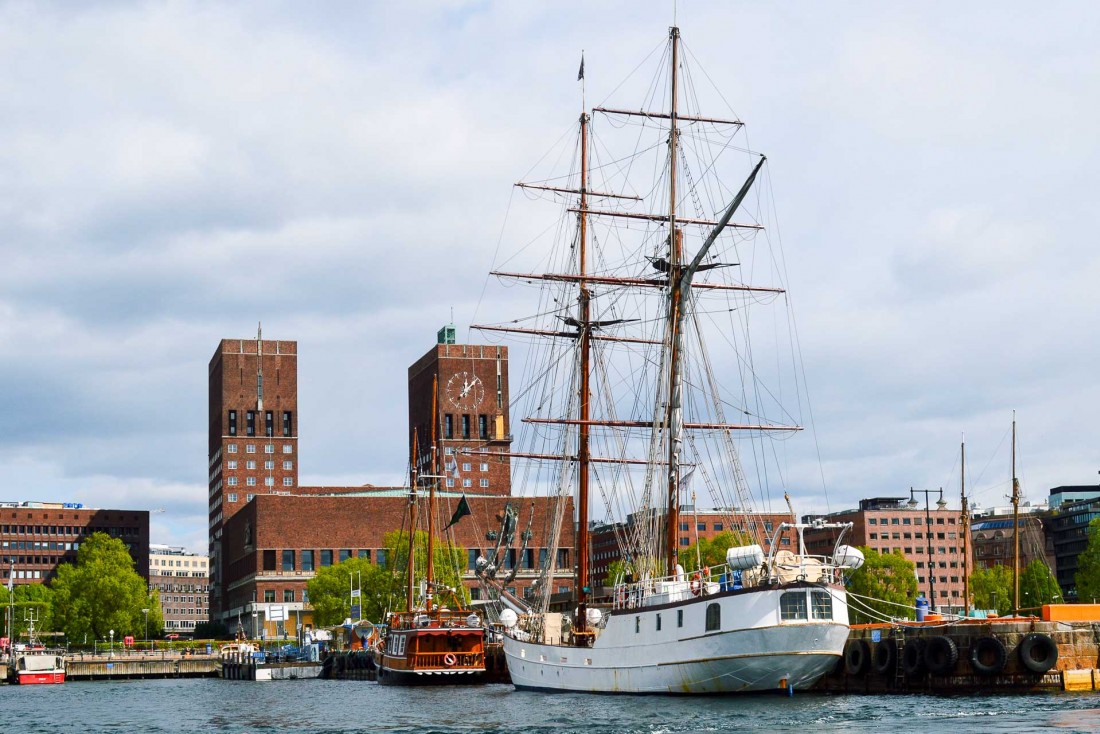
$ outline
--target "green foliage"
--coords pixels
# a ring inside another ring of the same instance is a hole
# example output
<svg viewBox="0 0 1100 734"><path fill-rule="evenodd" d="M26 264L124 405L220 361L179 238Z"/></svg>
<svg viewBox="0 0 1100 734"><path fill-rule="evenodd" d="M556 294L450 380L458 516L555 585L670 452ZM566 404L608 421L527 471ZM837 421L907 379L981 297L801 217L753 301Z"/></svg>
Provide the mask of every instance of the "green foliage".
<svg viewBox="0 0 1100 734"><path fill-rule="evenodd" d="M39 583L16 585L10 598L6 585L0 588L0 608L6 611L8 604L12 603L12 637L17 640L25 636L28 630L31 616L35 619L35 631L41 633L52 631L51 613L52 609L52 595L49 588Z"/></svg>
<svg viewBox="0 0 1100 734"><path fill-rule="evenodd" d="M225 624L221 622L199 622L195 624L194 635L195 640L202 640L226 638L232 637Z"/></svg>
<svg viewBox="0 0 1100 734"><path fill-rule="evenodd" d="M1046 563L1039 559L1035 559L1020 573L1020 604L1022 608L1029 609L1040 607L1045 604L1062 603L1063 599L1060 587L1054 575Z"/></svg>
<svg viewBox="0 0 1100 734"><path fill-rule="evenodd" d="M847 583L847 589L851 594L869 598L850 599L849 611L851 623L865 623L881 621L883 617L912 619L915 615L915 601L917 593L917 584L914 563L898 553L881 554L867 546L860 546L865 558L865 564L852 574ZM869 606L874 612L866 611Z"/></svg>
<svg viewBox="0 0 1100 734"><path fill-rule="evenodd" d="M751 540L746 534L730 531L724 531L709 539L702 536L696 543L679 552L679 561L686 571L690 572L700 568L700 559L702 567L716 568L726 562L727 550L732 547L738 547L750 544Z"/></svg>
<svg viewBox="0 0 1100 734"><path fill-rule="evenodd" d="M1100 599L1100 517L1091 521L1088 528L1088 539L1086 548L1077 558L1078 567L1075 577L1075 581L1078 600L1083 603L1094 603Z"/></svg>
<svg viewBox="0 0 1100 734"><path fill-rule="evenodd" d="M617 559L609 563L605 582L607 586L612 586L618 583L624 583L628 573L633 573L630 566L625 560Z"/></svg>
<svg viewBox="0 0 1100 734"><path fill-rule="evenodd" d="M71 643L82 644L85 639L107 639L110 630L114 630L116 642L129 635L141 639L145 632L145 616L141 610L148 609L148 627L151 632L162 627L162 615L157 595L149 593L145 581L134 569L134 563L123 542L104 533L95 533L81 544L75 565L62 564L50 586L52 591L52 623L55 628L65 633Z"/></svg>
<svg viewBox="0 0 1100 734"><path fill-rule="evenodd" d="M362 583L362 618L378 622L383 620L395 587L394 577L385 567L373 564L368 560L354 557L331 566L321 568L308 583L307 590L309 601L314 613L314 626L325 627L338 625L351 616L351 604L350 591L353 585L357 588Z"/></svg>
<svg viewBox="0 0 1100 734"><path fill-rule="evenodd" d="M436 588L433 596L438 605L466 607L470 604L469 594L462 583L462 575L467 563L466 549L440 541L437 537L433 550L433 577ZM386 567L393 578L399 579L394 590L392 609L405 609L407 587L406 578L408 553L408 534L403 531L395 531L384 535L384 541L387 547ZM417 530L414 536L414 583L417 587L426 574L428 533ZM453 595L444 591L443 587L455 590Z"/></svg>
<svg viewBox="0 0 1100 734"><path fill-rule="evenodd" d="M977 568L970 574L970 588L974 606L979 609L996 610L998 615L1006 615L1011 611L1013 599L1013 583L1012 570L1004 565L997 565L990 568Z"/></svg>

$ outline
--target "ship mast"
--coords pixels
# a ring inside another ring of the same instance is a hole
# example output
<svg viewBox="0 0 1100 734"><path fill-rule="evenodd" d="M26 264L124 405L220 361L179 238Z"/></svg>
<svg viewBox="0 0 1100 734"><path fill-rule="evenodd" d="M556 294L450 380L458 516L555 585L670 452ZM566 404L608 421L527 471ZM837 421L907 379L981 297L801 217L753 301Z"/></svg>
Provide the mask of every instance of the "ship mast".
<svg viewBox="0 0 1100 734"><path fill-rule="evenodd" d="M433 592L433 577L435 490L437 484L442 473L439 469L439 454L437 446L438 404L438 373L433 378L432 401L431 415L433 416L431 433L432 443L432 472L434 476L429 483L429 494L427 528L426 591L426 611L430 613L432 608ZM415 528L410 535L410 556L414 551Z"/></svg>
<svg viewBox="0 0 1100 734"><path fill-rule="evenodd" d="M1019 576L1020 572L1019 512L1020 492L1020 486L1016 474L1016 426L1015 411L1013 411L1011 456L1012 494L1011 498L1013 509L1013 581L1014 585L1013 592L1013 607L1014 613L1018 614L1020 602L1019 600L1020 592Z"/></svg>
<svg viewBox="0 0 1100 734"><path fill-rule="evenodd" d="M580 179L579 245L578 260L580 280L579 301L580 392L579 397L578 465L579 479L578 483L577 582L578 611L575 630L583 635L587 630L587 603L589 595L589 541L588 522L590 453L589 449L590 393L590 348L591 342L590 295L585 278L587 267L587 168L587 129L589 117L583 110L580 117L581 166Z"/></svg>
<svg viewBox="0 0 1100 734"><path fill-rule="evenodd" d="M969 584L969 570L970 562L968 548L970 517L965 487L965 467L966 463L965 446L965 436L961 444L961 461L960 482L961 504L961 534L962 542L964 598L964 616L969 617L970 609Z"/></svg>
<svg viewBox="0 0 1100 734"><path fill-rule="evenodd" d="M418 471L417 467L418 451L418 438L417 429L414 428L412 440L410 487L409 501L410 509L410 538L414 538L417 520L417 493ZM414 543L410 539L409 551L407 561L407 600L406 611L410 613L414 610L414 593L415 587L414 572L415 568L414 559Z"/></svg>
<svg viewBox="0 0 1100 734"><path fill-rule="evenodd" d="M683 426L682 403L682 369L681 360L683 315L681 311L681 251L676 219L678 136L677 124L678 102L678 79L677 74L680 32L676 26L670 29L671 49L671 85L670 130L668 139L669 155L669 280L671 287L669 311L670 337L670 355L668 429L669 433L668 452L666 560L666 576L675 575L678 558L678 546L680 459Z"/></svg>

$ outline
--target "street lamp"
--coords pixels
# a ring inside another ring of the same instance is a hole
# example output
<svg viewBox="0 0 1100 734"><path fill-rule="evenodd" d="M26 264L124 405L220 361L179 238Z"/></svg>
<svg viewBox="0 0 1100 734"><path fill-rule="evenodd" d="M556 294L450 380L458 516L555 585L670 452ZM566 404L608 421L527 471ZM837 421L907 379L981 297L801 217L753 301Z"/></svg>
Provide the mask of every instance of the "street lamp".
<svg viewBox="0 0 1100 734"><path fill-rule="evenodd" d="M929 496L935 491L926 489L918 490L911 488L908 506L913 509L917 508L918 504L915 498L915 493L924 493L926 501L926 526L925 530L927 553L926 560L928 571L930 599L930 611L934 612L936 608L935 587L934 582L935 567L932 558L932 528ZM943 500L942 488L938 490L938 497L937 506L942 510L947 503Z"/></svg>
<svg viewBox="0 0 1100 734"><path fill-rule="evenodd" d="M151 609L143 608L142 611L144 615L145 619L145 641L148 642L148 614Z"/></svg>
<svg viewBox="0 0 1100 734"><path fill-rule="evenodd" d="M254 640L257 636L256 628L257 630L257 618L258 614L255 610L252 613L252 637Z"/></svg>
<svg viewBox="0 0 1100 734"><path fill-rule="evenodd" d="M115 631L112 628L109 632L110 639L109 654L109 658L113 658L113 639Z"/></svg>

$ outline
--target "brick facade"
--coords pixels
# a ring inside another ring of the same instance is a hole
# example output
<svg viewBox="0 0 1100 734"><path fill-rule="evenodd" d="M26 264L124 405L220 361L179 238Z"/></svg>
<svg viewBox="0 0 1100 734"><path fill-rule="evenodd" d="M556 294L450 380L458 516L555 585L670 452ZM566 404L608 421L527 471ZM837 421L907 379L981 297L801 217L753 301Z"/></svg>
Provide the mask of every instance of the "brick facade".
<svg viewBox="0 0 1100 734"><path fill-rule="evenodd" d="M74 503L0 502L0 583L7 584L13 563L15 574L13 584L44 583L52 579L61 563L75 563L80 542L95 532L103 532L120 539L127 547L135 563L135 570L144 578L149 578L149 511L86 509Z"/></svg>

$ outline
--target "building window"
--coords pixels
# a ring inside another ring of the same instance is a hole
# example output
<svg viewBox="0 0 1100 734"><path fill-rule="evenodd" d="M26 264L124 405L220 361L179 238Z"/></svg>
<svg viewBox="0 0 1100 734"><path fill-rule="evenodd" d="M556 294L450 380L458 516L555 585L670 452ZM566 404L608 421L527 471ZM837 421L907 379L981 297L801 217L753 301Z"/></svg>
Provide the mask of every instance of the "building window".
<svg viewBox="0 0 1100 734"><path fill-rule="evenodd" d="M478 415L479 427L479 438L483 440L488 439L488 417L485 415Z"/></svg>
<svg viewBox="0 0 1100 734"><path fill-rule="evenodd" d="M719 603L709 603L706 609L706 632L719 631L721 627L721 607ZM803 593L803 599L805 598Z"/></svg>
<svg viewBox="0 0 1100 734"><path fill-rule="evenodd" d="M273 454L275 450L273 444L267 444L266 443L264 452L267 454Z"/></svg>
<svg viewBox="0 0 1100 734"><path fill-rule="evenodd" d="M489 479L485 478L481 478L479 481L479 484L481 488L488 488L489 486Z"/></svg>
<svg viewBox="0 0 1100 734"><path fill-rule="evenodd" d="M283 444L282 449L284 454L293 454L293 444Z"/></svg>
<svg viewBox="0 0 1100 734"><path fill-rule="evenodd" d="M265 603L271 603L275 602L275 590L265 590L264 595L264 599Z"/></svg>
<svg viewBox="0 0 1100 734"><path fill-rule="evenodd" d="M358 549L357 555L359 559L363 559L369 561L371 557L371 553L370 549Z"/></svg>
<svg viewBox="0 0 1100 734"><path fill-rule="evenodd" d="M282 550L282 571L295 571L295 550Z"/></svg>
<svg viewBox="0 0 1100 734"><path fill-rule="evenodd" d="M274 484L274 478L270 476L266 477L265 476L264 482L265 486L273 486Z"/></svg>
<svg viewBox="0 0 1100 734"><path fill-rule="evenodd" d="M246 416L246 432L248 436L255 436L255 411L247 411Z"/></svg>
<svg viewBox="0 0 1100 734"><path fill-rule="evenodd" d="M237 452L237 445L235 444L228 444L226 448L227 448L227 453L232 454L238 453Z"/></svg>
<svg viewBox="0 0 1100 734"><path fill-rule="evenodd" d="M227 464L227 468L231 470L233 470L237 469L237 461L235 460L230 460Z"/></svg>
<svg viewBox="0 0 1100 734"><path fill-rule="evenodd" d="M256 463L254 460L250 460L246 462L246 469L251 470L255 470L256 468Z"/></svg>
<svg viewBox="0 0 1100 734"><path fill-rule="evenodd" d="M285 589L283 593L283 603L290 603L294 602L294 591L290 589Z"/></svg>
<svg viewBox="0 0 1100 734"><path fill-rule="evenodd" d="M384 566L386 565L387 555L386 549L380 549L382 548L376 550L376 561L378 565Z"/></svg>
<svg viewBox="0 0 1100 734"><path fill-rule="evenodd" d="M265 469L268 470L273 470L274 468L274 461L272 460L266 460L265 463Z"/></svg>
<svg viewBox="0 0 1100 734"><path fill-rule="evenodd" d="M226 481L227 485L230 486L236 486L238 482L238 481L237 477L228 477Z"/></svg>
<svg viewBox="0 0 1100 734"><path fill-rule="evenodd" d="M697 523L697 530L700 531L704 531L707 529L705 523Z"/></svg>
<svg viewBox="0 0 1100 734"><path fill-rule="evenodd" d="M254 499L255 495L250 493L246 495L246 502L250 502Z"/></svg>
<svg viewBox="0 0 1100 734"><path fill-rule="evenodd" d="M269 437L273 435L273 411L265 411L265 435Z"/></svg>
<svg viewBox="0 0 1100 734"><path fill-rule="evenodd" d="M686 547L690 545L690 539L687 537L681 537L680 540L680 545L684 547Z"/></svg>
<svg viewBox="0 0 1100 734"><path fill-rule="evenodd" d="M292 477L284 477L283 480L283 485L286 486L293 486L294 481Z"/></svg>
<svg viewBox="0 0 1100 734"><path fill-rule="evenodd" d="M237 433L237 411L231 409L228 413L228 434L234 437Z"/></svg>
<svg viewBox="0 0 1100 734"><path fill-rule="evenodd" d="M238 495L235 493L229 493L227 496L228 502L234 503L238 501Z"/></svg>
<svg viewBox="0 0 1100 734"><path fill-rule="evenodd" d="M462 438L466 439L470 438L471 423L469 414L462 414Z"/></svg>
<svg viewBox="0 0 1100 734"><path fill-rule="evenodd" d="M289 471L293 469L293 461L287 460L282 462L282 468Z"/></svg>
<svg viewBox="0 0 1100 734"><path fill-rule="evenodd" d="M283 423L283 437L292 437L292 411L283 411L282 417Z"/></svg>
<svg viewBox="0 0 1100 734"><path fill-rule="evenodd" d="M454 437L454 423L452 414L446 414L445 417L444 438L450 439Z"/></svg>
<svg viewBox="0 0 1100 734"><path fill-rule="evenodd" d="M276 554L275 550L264 549L262 553L263 555L263 571L272 571L276 570Z"/></svg>
<svg viewBox="0 0 1100 734"><path fill-rule="evenodd" d="M332 550L325 549L320 551L320 563L321 567L327 567L333 565L333 554Z"/></svg>
<svg viewBox="0 0 1100 734"><path fill-rule="evenodd" d="M252 454L256 453L256 446L253 444L247 444L246 447L246 453L251 454Z"/></svg>
<svg viewBox="0 0 1100 734"><path fill-rule="evenodd" d="M249 486L255 486L256 484L256 478L251 476L246 478L246 485Z"/></svg>
<svg viewBox="0 0 1100 734"><path fill-rule="evenodd" d="M453 488L455 485L455 480L452 478L447 478L446 481L446 486L449 488Z"/></svg>
<svg viewBox="0 0 1100 734"><path fill-rule="evenodd" d="M471 469L471 464L467 462L466 463L462 463L461 470L461 471L465 472L469 472Z"/></svg>
<svg viewBox="0 0 1100 734"><path fill-rule="evenodd" d="M716 532L720 532L724 530L724 524L719 522L714 524L714 529Z"/></svg>
<svg viewBox="0 0 1100 734"><path fill-rule="evenodd" d="M352 556L352 550L348 549L341 549L339 552L339 562L343 562L349 560Z"/></svg>
<svg viewBox="0 0 1100 734"><path fill-rule="evenodd" d="M462 481L462 486L465 488L472 487L472 479L466 478L465 477Z"/></svg>
<svg viewBox="0 0 1100 734"><path fill-rule="evenodd" d="M486 462L482 462L479 467L481 472L487 472L489 469L489 464Z"/></svg>
<svg viewBox="0 0 1100 734"><path fill-rule="evenodd" d="M313 572L314 568L314 550L301 550L301 571Z"/></svg>

